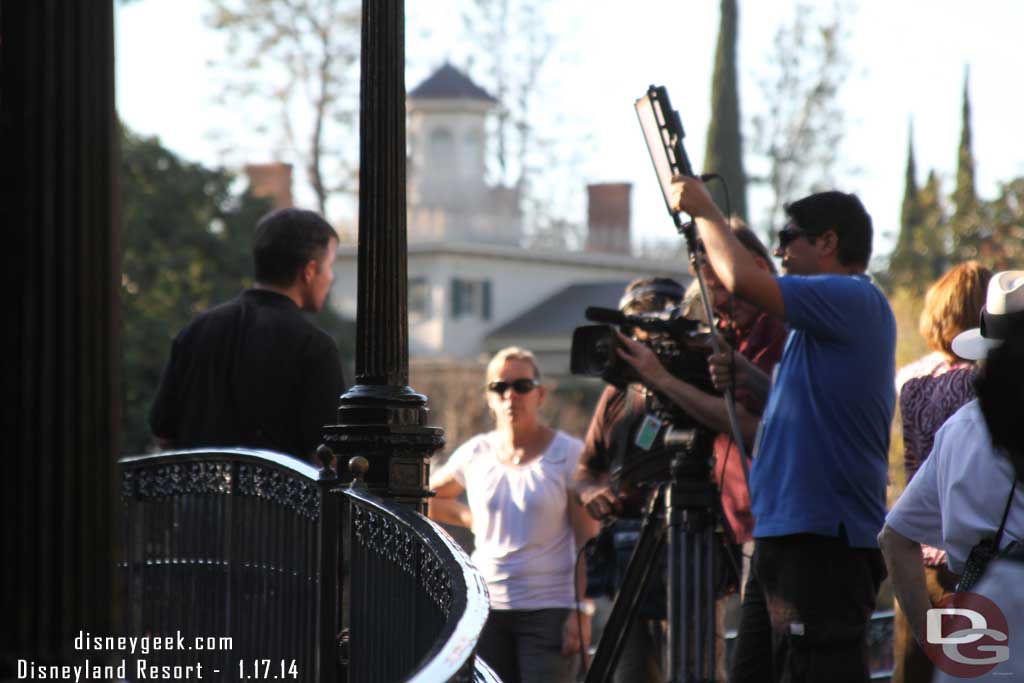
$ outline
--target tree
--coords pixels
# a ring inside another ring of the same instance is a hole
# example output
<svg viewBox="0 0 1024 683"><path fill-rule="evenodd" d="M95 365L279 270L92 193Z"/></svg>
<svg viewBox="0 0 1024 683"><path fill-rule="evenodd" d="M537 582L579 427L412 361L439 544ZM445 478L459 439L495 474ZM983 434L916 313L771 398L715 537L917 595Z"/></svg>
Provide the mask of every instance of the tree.
<svg viewBox="0 0 1024 683"><path fill-rule="evenodd" d="M1001 185L999 195L991 201L984 202L980 210L983 218L977 232L978 258L981 262L996 271L1018 268L1024 261L1024 177L1019 177Z"/></svg>
<svg viewBox="0 0 1024 683"><path fill-rule="evenodd" d="M736 64L736 55L738 15L736 0L722 0L720 24L715 60L711 99L711 120L708 128L703 170L707 173L713 172L721 175L728 187L728 195L731 212L746 221L747 216L746 195L746 175L743 164L741 123ZM718 183L712 183L710 189L717 205L725 209L726 205L724 188Z"/></svg>
<svg viewBox="0 0 1024 683"><path fill-rule="evenodd" d="M125 130L122 140L121 176L123 253L121 283L123 326L123 447L128 453L145 451L150 442L147 416L174 336L198 313L237 294L251 283L251 233L258 219L270 209L268 202L245 193L237 195L231 189L237 178L223 170L206 168L180 159L153 138L141 138ZM340 343L343 358L352 358L351 325L326 309L315 320Z"/></svg>
<svg viewBox="0 0 1024 683"><path fill-rule="evenodd" d="M963 88L961 116L962 120L955 189L953 195L954 212L952 217L953 245L954 253L959 260L977 258L980 243L979 232L981 225L975 179L975 162L972 147L971 112L969 93L969 72L965 69Z"/></svg>
<svg viewBox="0 0 1024 683"><path fill-rule="evenodd" d="M360 40L360 6L358 0L211 0L212 12L206 17L209 25L227 35L227 54L219 66L224 68L224 100L237 108L239 100L248 102L247 116L256 111L256 131L266 133L273 128L279 134L278 146L285 157L295 157L304 170L321 214L327 216L328 198L339 193L353 193L356 186L356 169L354 124L358 110L358 74L355 70ZM276 107L276 113L262 110L263 105Z"/></svg>
<svg viewBox="0 0 1024 683"><path fill-rule="evenodd" d="M914 155L912 123L908 131L908 146L905 173L905 186L901 212L900 228L897 242L890 256L886 283L890 288L910 285L921 280L920 275L923 269L921 260L922 256L916 243L919 237L919 232L922 228L922 212L916 176L916 167Z"/></svg>
<svg viewBox="0 0 1024 683"><path fill-rule="evenodd" d="M897 288L906 288L919 297L929 285L948 268L949 229L941 197L941 187L936 173L930 172L925 188L918 188L913 143L912 124L908 133L908 151L905 175L905 188L901 213L900 231L895 248L889 258L888 270L880 275L880 279L890 292Z"/></svg>
<svg viewBox="0 0 1024 683"><path fill-rule="evenodd" d="M749 179L767 187L771 196L764 223L770 230L780 223L783 204L805 194L830 187L833 183L833 173L843 133L844 118L837 94L849 70L840 6L829 19L817 21L811 8L801 4L796 7L792 25L780 27L775 36L773 53L768 57L768 73L759 82L767 108L753 118L754 138L753 148L759 157L763 173Z"/></svg>
<svg viewBox="0 0 1024 683"><path fill-rule="evenodd" d="M556 113L538 105L548 97L543 82L544 71L557 43L544 13L545 3L540 0L472 0L462 16L470 50L465 71L479 75L481 83L499 102L492 139L494 140L491 170L496 184L517 188L527 233L533 245L558 248L582 241L579 223L566 219L564 208L582 195L583 188L578 185L578 168L582 161L582 148L587 141L571 140L571 132L563 131ZM543 115L548 118L543 123L538 123Z"/></svg>
<svg viewBox="0 0 1024 683"><path fill-rule="evenodd" d="M950 264L949 250L950 244L949 214L938 175L933 171L929 172L927 180L919 195L920 219L920 226L917 232L918 237L915 243L920 254L924 256L927 267L924 276L928 280L919 288L923 290L933 280L943 274Z"/></svg>
<svg viewBox="0 0 1024 683"><path fill-rule="evenodd" d="M496 115L494 164L495 180L501 185L516 186L525 181L530 172L529 159L534 143L533 105L538 96L540 74L555 44L554 34L548 29L542 14L543 3L532 0L474 0L463 15L464 30L474 45L471 60L473 65L481 64L485 83L500 104Z"/></svg>

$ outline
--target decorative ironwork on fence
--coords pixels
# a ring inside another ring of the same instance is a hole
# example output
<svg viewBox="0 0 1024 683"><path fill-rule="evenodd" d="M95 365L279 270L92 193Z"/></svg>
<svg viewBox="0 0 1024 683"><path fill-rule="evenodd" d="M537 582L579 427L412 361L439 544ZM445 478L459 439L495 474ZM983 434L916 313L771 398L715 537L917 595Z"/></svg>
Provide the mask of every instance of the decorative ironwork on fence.
<svg viewBox="0 0 1024 683"><path fill-rule="evenodd" d="M350 513L346 515L350 546L351 587L349 604L351 643L350 679L354 681L386 681L407 680L415 682L497 680L474 656L475 645L488 615L487 587L460 547L439 526L403 505L390 504L359 489L358 482L345 492Z"/></svg>
<svg viewBox="0 0 1024 683"><path fill-rule="evenodd" d="M330 466L319 470L287 455L238 449L181 451L121 459L122 553L120 560L124 591L124 621L128 635L172 637L176 647L137 656L151 666L201 666L233 678L262 677L264 662L268 659L271 676L299 680L337 680L339 668L336 636L340 629L337 584L340 531L340 505L328 492L337 479ZM229 638L198 643L195 639Z"/></svg>
<svg viewBox="0 0 1024 683"><path fill-rule="evenodd" d="M461 549L445 532L410 507L369 493L358 478L350 488L339 487L330 450L321 449L326 464L320 469L282 454L241 449L180 451L121 459L121 596L126 636L172 639L173 646L128 656L127 678L138 680L138 659L147 667L202 667L205 673L236 679L265 677L303 681L499 681L475 655L475 647L489 610L485 584Z"/></svg>

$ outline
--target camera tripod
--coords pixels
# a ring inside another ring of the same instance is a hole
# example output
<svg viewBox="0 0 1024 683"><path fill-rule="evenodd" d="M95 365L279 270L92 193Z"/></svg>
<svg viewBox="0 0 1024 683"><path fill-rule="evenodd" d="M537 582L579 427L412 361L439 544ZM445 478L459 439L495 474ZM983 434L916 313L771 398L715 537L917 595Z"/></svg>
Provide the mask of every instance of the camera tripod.
<svg viewBox="0 0 1024 683"><path fill-rule="evenodd" d="M711 434L701 429L668 430L663 441L671 456L669 481L660 483L656 494L650 499L642 521L641 531L586 678L586 683L603 683L610 680L635 617L642 593L653 571L657 571L658 558L667 536L668 552L668 682L673 683L713 683L715 672L716 616L715 612L716 562L715 530L719 515L719 495L711 477Z"/></svg>

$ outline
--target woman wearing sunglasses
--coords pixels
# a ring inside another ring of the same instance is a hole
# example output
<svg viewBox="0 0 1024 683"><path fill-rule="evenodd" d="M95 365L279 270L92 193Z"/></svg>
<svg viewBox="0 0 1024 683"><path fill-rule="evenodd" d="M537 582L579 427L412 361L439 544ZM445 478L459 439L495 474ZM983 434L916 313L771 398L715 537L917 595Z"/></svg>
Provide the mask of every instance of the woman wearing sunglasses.
<svg viewBox="0 0 1024 683"><path fill-rule="evenodd" d="M467 493L470 515L442 519L471 526L476 544L472 559L485 578L490 593L491 611L477 651L505 682L572 681L579 652L589 644L591 610L575 601L584 592L585 570L573 575L577 551L596 531L596 525L569 492L583 442L546 425L538 413L546 396L532 352L513 346L497 352L487 367L486 400L495 421L495 430L474 437L457 449L430 481L438 499L449 499ZM431 517L440 518L438 506L432 506Z"/></svg>

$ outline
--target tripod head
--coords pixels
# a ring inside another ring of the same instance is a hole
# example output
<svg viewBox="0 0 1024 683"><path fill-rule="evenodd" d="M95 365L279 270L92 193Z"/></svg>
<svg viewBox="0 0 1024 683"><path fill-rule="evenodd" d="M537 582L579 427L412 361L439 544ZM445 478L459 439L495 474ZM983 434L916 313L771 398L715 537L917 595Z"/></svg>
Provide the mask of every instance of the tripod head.
<svg viewBox="0 0 1024 683"><path fill-rule="evenodd" d="M657 406L660 401L652 392L647 393L647 415L619 459L613 465L610 473L613 485L616 489L624 487L652 488L679 479L702 483L712 483L714 433L690 420L683 423L673 420L673 412L660 412Z"/></svg>

